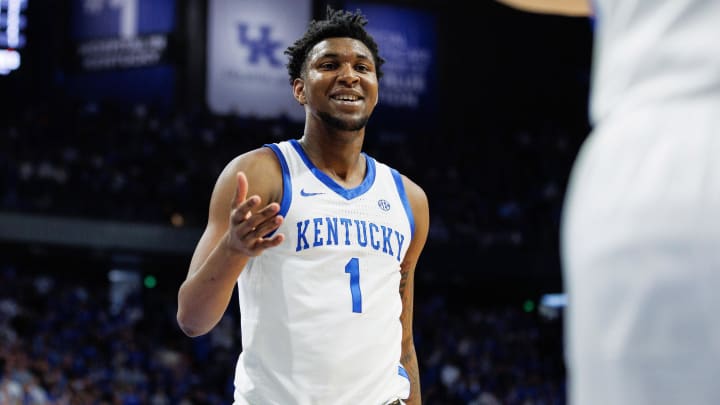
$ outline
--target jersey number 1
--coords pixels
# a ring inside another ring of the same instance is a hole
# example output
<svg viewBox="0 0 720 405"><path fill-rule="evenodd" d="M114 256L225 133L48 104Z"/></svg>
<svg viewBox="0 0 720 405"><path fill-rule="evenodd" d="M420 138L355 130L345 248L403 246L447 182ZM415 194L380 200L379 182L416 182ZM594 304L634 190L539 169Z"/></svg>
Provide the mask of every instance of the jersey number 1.
<svg viewBox="0 0 720 405"><path fill-rule="evenodd" d="M353 258L345 265L345 272L350 274L350 288L352 299L352 309L354 313L362 313L362 299L360 285L360 279L359 258Z"/></svg>

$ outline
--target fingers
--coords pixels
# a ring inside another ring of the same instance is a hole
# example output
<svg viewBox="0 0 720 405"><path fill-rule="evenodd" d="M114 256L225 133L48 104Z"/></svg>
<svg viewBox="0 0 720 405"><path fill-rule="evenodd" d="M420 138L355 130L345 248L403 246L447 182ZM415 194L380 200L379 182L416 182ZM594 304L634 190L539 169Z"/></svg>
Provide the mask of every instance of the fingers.
<svg viewBox="0 0 720 405"><path fill-rule="evenodd" d="M243 237L256 238L262 238L275 230L283 223L283 218L277 214L278 209L277 204L272 204L247 219L244 227L247 233Z"/></svg>
<svg viewBox="0 0 720 405"><path fill-rule="evenodd" d="M238 171L236 174L236 189L232 203L231 222L233 225L241 222L247 219L251 216L251 210L260 203L260 198L257 196L252 196L247 199L248 185L248 181L244 172Z"/></svg>
<svg viewBox="0 0 720 405"><path fill-rule="evenodd" d="M233 208L238 206L245 201L247 195L248 185L248 181L246 175L241 171L236 174L237 187L235 195L233 201Z"/></svg>
<svg viewBox="0 0 720 405"><path fill-rule="evenodd" d="M254 196L241 204L235 209L231 218L232 231L233 239L237 241L239 250L248 252L253 251L257 254L266 248L279 245L285 238L281 235L274 235L271 237L265 237L277 229L283 222L284 218L278 214L280 208L278 203L272 203L252 214L252 208L260 203L259 197Z"/></svg>
<svg viewBox="0 0 720 405"><path fill-rule="evenodd" d="M276 215L280 209L279 204L275 203L270 204L253 214L252 210L261 203L261 199L257 196L252 196L234 209L231 215L231 224L236 225L244 223L246 227L253 228L253 229L257 227L263 222Z"/></svg>
<svg viewBox="0 0 720 405"><path fill-rule="evenodd" d="M269 238L263 238L257 241L256 248L263 250L267 248L275 247L282 243L284 239L284 235L280 234L276 234Z"/></svg>
<svg viewBox="0 0 720 405"><path fill-rule="evenodd" d="M277 234L270 237L268 235L279 228L284 219L279 215L280 207L278 203L274 202L258 210L262 202L258 194L247 197L248 189L248 181L246 175L242 172L237 172L237 186L233 199L230 220L231 229L230 234L230 243L233 248L246 254L253 256L257 255L265 249L279 245L284 239L283 234Z"/></svg>
<svg viewBox="0 0 720 405"><path fill-rule="evenodd" d="M250 237L245 241L246 245L252 250L258 253L268 248L276 246L280 244L284 239L284 235L280 234L276 234L271 237Z"/></svg>

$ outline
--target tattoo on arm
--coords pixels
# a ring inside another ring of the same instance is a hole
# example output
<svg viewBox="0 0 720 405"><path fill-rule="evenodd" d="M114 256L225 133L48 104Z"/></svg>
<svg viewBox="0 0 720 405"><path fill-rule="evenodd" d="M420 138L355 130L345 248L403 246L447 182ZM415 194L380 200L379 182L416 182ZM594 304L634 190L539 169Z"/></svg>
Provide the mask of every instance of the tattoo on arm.
<svg viewBox="0 0 720 405"><path fill-rule="evenodd" d="M401 277L399 286L399 290L401 297L404 297L405 290L409 272L406 270L401 270Z"/></svg>
<svg viewBox="0 0 720 405"><path fill-rule="evenodd" d="M404 334L402 354L400 360L407 373L410 383L410 394L406 401L407 405L421 405L421 393L418 362L413 340L411 330L405 330ZM401 320L404 328L412 329L413 303L413 284L411 267L401 268L401 276L399 290L403 306L403 311L401 315Z"/></svg>
<svg viewBox="0 0 720 405"><path fill-rule="evenodd" d="M414 346L412 343L404 352L401 358L401 362L407 373L410 381L410 395L405 403L410 404L421 404L421 390L419 376L419 370Z"/></svg>

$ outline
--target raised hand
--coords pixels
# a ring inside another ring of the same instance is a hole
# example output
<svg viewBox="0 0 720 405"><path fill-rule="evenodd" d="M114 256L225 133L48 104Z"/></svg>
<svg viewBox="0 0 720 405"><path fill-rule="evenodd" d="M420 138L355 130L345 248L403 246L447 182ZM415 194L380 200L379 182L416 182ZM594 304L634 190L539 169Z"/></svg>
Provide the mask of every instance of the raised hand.
<svg viewBox="0 0 720 405"><path fill-rule="evenodd" d="M230 248L248 256L259 256L265 249L279 245L284 239L284 235L278 233L268 237L268 234L278 229L284 218L278 214L280 208L279 204L273 202L254 212L252 211L262 203L260 196L254 195L247 198L248 180L243 172L237 172L237 188L232 204L232 209L230 215L230 223L227 241Z"/></svg>

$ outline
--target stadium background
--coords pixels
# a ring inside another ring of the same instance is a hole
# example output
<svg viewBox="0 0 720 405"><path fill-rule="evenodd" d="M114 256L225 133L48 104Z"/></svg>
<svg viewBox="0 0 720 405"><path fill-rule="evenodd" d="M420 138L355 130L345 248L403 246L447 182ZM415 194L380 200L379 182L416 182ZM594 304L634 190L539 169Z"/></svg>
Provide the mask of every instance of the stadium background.
<svg viewBox="0 0 720 405"><path fill-rule="evenodd" d="M10 403L20 396L32 403L203 404L228 403L235 358L240 348L237 303L232 303L226 317L212 334L196 339L186 338L174 323L177 289L186 273L191 251L205 221L209 195L218 172L231 157L265 143L300 135L303 123L284 111L250 111L244 107L218 112L222 100L211 106L209 24L211 0L166 0L133 4L152 4L155 19L146 17L140 6L130 43L116 12L129 0L0 1L0 33L7 28L10 3L23 5L20 34L25 40L9 45L23 58L20 67L0 77L0 159L2 190L0 202L0 403ZM401 52L389 45L380 47L408 57L388 83L400 92L384 94L367 130L366 151L416 180L429 194L432 226L429 241L417 270L415 332L425 404L561 404L565 401L562 350L562 310L541 305L543 295L563 292L558 250L558 224L564 189L573 159L589 128L586 109L593 27L588 19L527 15L484 0L470 7L438 1L329 2L334 6L372 10L370 27L392 39L394 33L408 40ZM322 18L326 2L308 0L306 11L310 18ZM118 53L136 51L140 46L151 58L106 59ZM398 79L414 74L423 84ZM415 71L418 61L418 48L425 70ZM117 23L103 26L103 17Z"/></svg>

